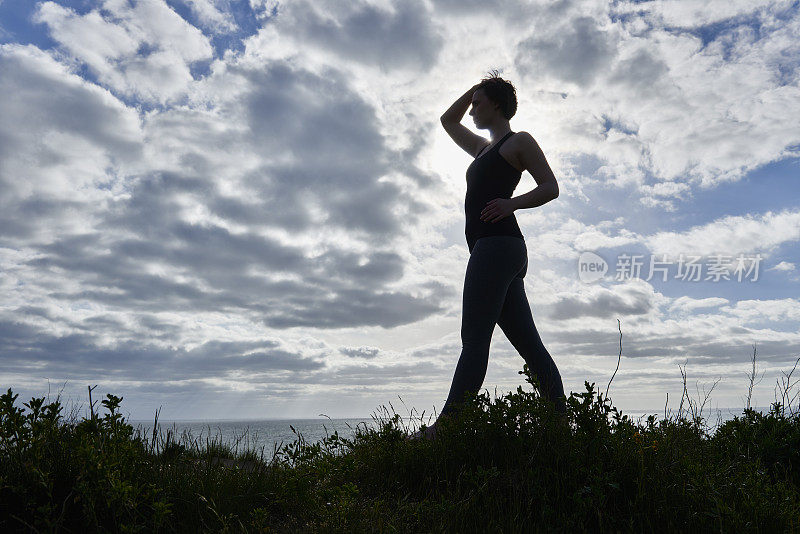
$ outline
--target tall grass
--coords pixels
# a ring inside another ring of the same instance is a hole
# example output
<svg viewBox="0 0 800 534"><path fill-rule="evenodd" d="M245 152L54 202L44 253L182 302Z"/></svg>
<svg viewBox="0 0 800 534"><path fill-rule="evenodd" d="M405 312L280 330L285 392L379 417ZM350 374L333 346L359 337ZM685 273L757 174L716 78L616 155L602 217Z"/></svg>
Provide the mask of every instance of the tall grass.
<svg viewBox="0 0 800 534"><path fill-rule="evenodd" d="M800 416L793 404L791 370L780 385L782 396L764 414L747 407L711 434L702 416L702 403L689 400L683 369L684 395L678 413L636 421L621 413L593 383L567 398L567 420L560 419L525 365L522 372L528 385L503 395L472 394L458 416L440 421L436 440L405 440L411 429L391 406L376 415L377 428L357 427L349 439L334 432L315 444L307 442L299 432L295 441L275 448L269 461L260 449L160 430L157 414L152 434L136 430L119 413L121 398L110 394L101 402L105 414L96 413L90 396L89 416L65 415L59 399L34 398L20 406L11 388L0 397L0 531L225 532L408 532L500 530L504 532L691 531L800 532Z"/></svg>

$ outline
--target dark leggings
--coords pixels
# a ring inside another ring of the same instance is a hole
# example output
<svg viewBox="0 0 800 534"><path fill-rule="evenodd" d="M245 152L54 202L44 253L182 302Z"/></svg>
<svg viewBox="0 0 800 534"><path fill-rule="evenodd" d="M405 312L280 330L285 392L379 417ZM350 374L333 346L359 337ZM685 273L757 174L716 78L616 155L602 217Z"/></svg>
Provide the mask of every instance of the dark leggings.
<svg viewBox="0 0 800 534"><path fill-rule="evenodd" d="M542 342L534 323L524 288L523 279L527 271L527 248L524 240L517 237L504 235L481 237L475 243L468 262L464 285L461 335L462 349L447 400L440 414L451 415L457 412L457 406L463 399L467 391L477 393L483 383L487 370L490 344L495 325L499 325L508 339L528 365L531 372L540 382L542 395L552 401L559 412L565 413L564 391L561 377L554 361Z"/></svg>

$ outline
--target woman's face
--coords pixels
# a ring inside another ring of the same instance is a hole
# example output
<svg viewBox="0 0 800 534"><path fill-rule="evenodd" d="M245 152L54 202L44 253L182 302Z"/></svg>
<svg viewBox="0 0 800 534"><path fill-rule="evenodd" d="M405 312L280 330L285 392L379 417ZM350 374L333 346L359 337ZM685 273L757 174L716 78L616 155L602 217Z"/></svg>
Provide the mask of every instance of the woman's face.
<svg viewBox="0 0 800 534"><path fill-rule="evenodd" d="M483 124L487 123L491 116L495 111L495 107L491 101L486 96L483 90L479 89L473 93L472 104L469 114L473 117L476 127L481 128Z"/></svg>

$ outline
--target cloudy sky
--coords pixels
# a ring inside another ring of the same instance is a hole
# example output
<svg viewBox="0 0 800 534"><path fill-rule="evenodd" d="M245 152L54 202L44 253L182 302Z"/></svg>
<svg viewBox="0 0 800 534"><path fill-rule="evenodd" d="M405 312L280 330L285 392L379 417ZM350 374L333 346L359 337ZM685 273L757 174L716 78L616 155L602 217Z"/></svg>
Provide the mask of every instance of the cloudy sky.
<svg viewBox="0 0 800 534"><path fill-rule="evenodd" d="M761 377L751 403L764 407L775 400L776 382L800 355L800 185L800 7L796 1L698 0L628 2L409 0L356 1L266 0L0 0L0 383L27 397L48 393L83 402L88 384L122 396L130 417L148 419L162 405L162 418L366 417L390 403L400 415L442 409L460 352L461 295L468 254L464 233L465 171L471 160L443 131L438 117L466 90L494 68L515 84L520 105L511 130L530 132L542 147L560 183L560 196L548 205L515 213L527 242L529 264L525 285L540 334L561 371L566 391L582 392L586 380L604 391L618 362L620 321L624 351L609 394L622 410L673 410L680 404L683 364L693 400L717 381L707 407L744 407L754 345ZM485 387L493 394L517 389L523 360L496 327ZM594 281L578 267L604 263L608 272ZM514 195L526 193L537 185L526 171Z"/></svg>

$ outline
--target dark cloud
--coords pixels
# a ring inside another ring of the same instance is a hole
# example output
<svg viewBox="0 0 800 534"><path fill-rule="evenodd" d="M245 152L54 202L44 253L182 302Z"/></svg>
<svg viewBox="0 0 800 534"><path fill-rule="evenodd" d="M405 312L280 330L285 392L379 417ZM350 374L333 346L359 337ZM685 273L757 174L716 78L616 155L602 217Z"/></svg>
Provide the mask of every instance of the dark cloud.
<svg viewBox="0 0 800 534"><path fill-rule="evenodd" d="M12 178L5 176L3 162L8 161L9 156L22 149L30 149L26 145L33 138L46 132L69 132L107 150L112 154L123 153L133 157L141 155L141 145L137 136L138 121L135 115L102 89L83 81L80 77L67 74L67 70L52 59L45 53L33 46L3 45L0 49L0 92L5 96L0 101L0 131L4 142L0 144L0 178ZM59 156L45 151L37 159L37 164L44 165L55 163Z"/></svg>
<svg viewBox="0 0 800 534"><path fill-rule="evenodd" d="M408 317L413 314L418 320L435 314L445 309L430 299L413 297L400 292L369 293L359 288L339 290L335 300L326 301L322 298L312 301L306 298L288 297L288 306L276 306L272 317L264 319L264 323L272 327L279 328L302 326L320 328L334 328L353 327L357 321L359 325L381 326L386 329L409 323Z"/></svg>
<svg viewBox="0 0 800 534"><path fill-rule="evenodd" d="M432 22L431 14L423 1L394 2L390 11L364 2L323 2L302 0L280 5L277 23L281 32L303 44L317 47L365 64L377 66L386 71L400 68L427 71L434 66L445 41ZM324 13L318 7L323 4Z"/></svg>
<svg viewBox="0 0 800 534"><path fill-rule="evenodd" d="M69 144L88 143L108 158L109 163L130 162L142 156L138 115L120 103L105 91L70 73L47 54L35 47L8 44L0 46L0 102L0 239L20 242L34 237L38 230L47 227L59 228L72 211L80 211L86 206L83 202L57 194L62 190L80 187L86 177L73 169L76 164L86 173L86 162L78 159L85 156ZM63 173L67 178L54 178ZM72 165L72 172L63 172ZM34 189L39 194L29 194ZM63 183L67 179L75 183Z"/></svg>
<svg viewBox="0 0 800 534"><path fill-rule="evenodd" d="M475 11L491 12L496 10L504 3L500 1L473 0L431 0L431 2L437 12L447 13L449 15L465 15L474 14Z"/></svg>
<svg viewBox="0 0 800 534"><path fill-rule="evenodd" d="M229 73L248 82L245 97L219 106L215 120L222 125L246 116L247 129L231 136L219 134L206 111L182 109L161 112L145 125L155 141L180 139L175 156L187 166L181 170L150 171L126 178L124 193L99 205L33 197L17 202L15 209L26 213L33 226L50 212L77 210L93 214L96 226L81 234L54 232L51 242L29 245L34 254L24 264L37 271L70 276L73 285L51 284L48 297L69 302L84 300L124 312L216 312L223 309L275 328L303 327L332 328L372 325L388 328L417 321L441 310L439 302L452 292L441 284L424 286L424 299L403 290L386 291L386 285L402 278L405 263L394 247L409 225L426 213L429 207L380 177L393 170L389 164L399 156L385 147L373 107L352 89L341 73L332 70L324 76L276 63L254 68L232 67ZM327 229L339 227L350 234L353 242L365 242L369 251L355 254L345 243L328 242L321 251L288 244L263 234L260 229L271 228L314 236L321 229L312 222L311 203ZM265 155L259 171L241 174L239 196L224 194L212 160L241 147ZM184 218L186 198L230 224L244 225L249 230L235 232L213 222L189 223ZM158 265L167 272L185 273L184 279L152 273L145 265ZM167 341L170 329L156 326L158 339ZM277 163L288 153L297 157L292 165ZM97 326L112 319L96 319ZM273 276L254 275L256 270Z"/></svg>
<svg viewBox="0 0 800 534"><path fill-rule="evenodd" d="M552 76L582 86L590 85L599 73L609 65L616 52L616 46L611 36L605 31L600 29L594 19L585 16L572 19L566 24L557 26L544 32L537 31L518 45L514 60L520 72L533 78Z"/></svg>
<svg viewBox="0 0 800 534"><path fill-rule="evenodd" d="M745 337L735 337L739 330L735 327L729 327L719 331L716 336L710 339L706 330L681 334L625 334L625 327L623 322L622 358L646 358L650 357L667 358L677 358L702 365L707 364L730 364L734 365L747 364L752 357L752 331ZM590 330L548 331L544 337L545 343L552 341L565 349L550 349L554 356L560 353L577 355L619 357L619 332L609 327L608 331ZM800 343L781 341L757 341L758 361L768 361L777 365L792 365L800 354Z"/></svg>
<svg viewBox="0 0 800 534"><path fill-rule="evenodd" d="M191 349L171 349L146 341L125 339L114 322L92 324L110 334L115 331L120 339L111 347L103 345L100 334L91 332L56 335L30 324L0 320L0 358L5 373L31 373L63 379L162 381L234 377L238 374L258 376L261 381L281 381L296 373L304 373L324 368L324 361L282 349L276 340L234 342L211 340Z"/></svg>
<svg viewBox="0 0 800 534"><path fill-rule="evenodd" d="M171 413L193 413L193 404L200 403L207 412L219 417L248 398L254 406L262 406L264 402L284 403L294 398L309 397L312 386L347 387L348 395L373 393L363 399L366 405L377 405L387 385L395 382L405 384L423 377L437 376L448 370L428 360L394 364L365 363L331 367L318 357L285 350L279 342L271 339L252 341L209 341L191 349L161 347L149 341L123 340L125 332L117 332L118 340L111 348L100 343L105 332L61 335L52 334L44 328L20 322L0 320L0 356L6 376L20 374L63 381L73 395L81 395L79 383L101 384L95 398L101 398L106 391L134 399L134 404L125 404L142 414L161 405L167 405ZM214 379L233 380L247 388L234 396L229 385L214 383ZM357 350L366 358L372 357L376 349L342 349L353 356ZM28 394L27 388L16 387L16 391ZM272 417L277 413L274 409L263 414ZM75 398L80 405L86 399Z"/></svg>
<svg viewBox="0 0 800 534"><path fill-rule="evenodd" d="M512 28L516 30L530 30L531 26L547 28L571 16L572 11L580 11L581 7L575 0L430 0L437 13L446 14L448 18L473 17L477 14L483 15L488 25L498 19L502 21L505 27Z"/></svg>
<svg viewBox="0 0 800 534"><path fill-rule="evenodd" d="M269 208L261 210L260 224L285 226L293 230L313 230L312 218L305 211L311 209L310 203L324 211L326 225L338 226L376 244L403 232L403 223L393 206L407 206L413 215L427 212L426 206L391 182L379 181L380 177L397 170L391 164L401 156L386 150L373 105L353 91L343 73L331 69L320 75L282 63L276 63L259 70L231 68L231 72L246 78L251 88L243 100L243 109L230 112L244 114L252 134L245 139L257 151L267 155L267 161L260 172L247 175L244 182ZM224 205L212 205L222 215L239 211L228 199ZM248 214L258 208L251 206L242 212ZM412 215L408 222L415 223L418 216ZM292 161L281 162L288 155Z"/></svg>
<svg viewBox="0 0 800 534"><path fill-rule="evenodd" d="M322 384L334 386L341 385L388 386L394 382L398 382L405 385L423 377L427 378L442 375L450 370L428 361L415 361L410 363L388 364L374 364L365 362L358 364L346 365L313 373L309 373L296 377L297 383Z"/></svg>
<svg viewBox="0 0 800 534"><path fill-rule="evenodd" d="M408 354L410 358L418 359L435 358L440 357L444 354L453 354L458 356L463 348L460 340L456 342L447 343L413 350Z"/></svg>
<svg viewBox="0 0 800 534"><path fill-rule="evenodd" d="M351 357L370 359L377 357L380 353L380 350L376 348L366 348L368 347L351 348L343 347L338 350L346 356Z"/></svg>
<svg viewBox="0 0 800 534"><path fill-rule="evenodd" d="M613 83L625 84L640 91L645 91L652 90L654 85L662 79L668 72L668 67L664 61L655 57L647 50L643 48L638 50L631 56L618 62L612 71L609 80Z"/></svg>
<svg viewBox="0 0 800 534"><path fill-rule="evenodd" d="M550 306L548 315L554 319L561 320L571 319L579 317L591 317L606 318L613 314L632 315L642 315L650 312L653 306L652 294L636 291L630 291L626 294L606 290L600 293L589 296L586 300L578 297L563 297L558 301Z"/></svg>
<svg viewBox="0 0 800 534"><path fill-rule="evenodd" d="M223 228L188 224L174 218L180 207L169 199L182 192L209 191L198 185L197 181L162 173L143 179L132 188L130 199L111 209L105 216L103 227L108 232L115 229L138 234L138 238L121 239L102 251L95 249L99 235L70 236L52 244L40 246L41 256L29 261L29 265L41 269L63 269L87 281L79 292L53 292L51 296L68 300L89 299L122 308L182 311L189 305L193 311L211 311L223 308L237 308L257 314L260 321L275 327L304 326L327 328L370 324L389 327L414 321L440 310L438 303L445 288L431 287L434 297L425 299L413 297L402 292L381 290L385 284L399 279L403 273L402 257L392 251L377 251L364 255L333 248L313 258L301 247L284 245L273 239L252 234L233 234ZM142 272L142 262L158 261L191 274L212 290L208 292L195 283L183 282ZM295 276L299 280L272 280L247 274L251 267Z"/></svg>
<svg viewBox="0 0 800 534"><path fill-rule="evenodd" d="M283 245L273 240L252 235L234 235L222 228L190 225L177 221L150 219L141 233L147 236L150 223L163 235L163 240L154 235L149 239L125 239L109 245L109 251L96 248L99 235L71 236L53 244L39 247L40 256L27 262L28 266L44 271L56 269L68 272L77 280L82 280L81 288L76 291L52 291L50 297L71 302L85 299L117 309L135 311L213 312L222 309L244 313L254 319L277 328L297 326L332 328L361 325L379 325L387 328L415 321L441 310L438 294L428 298L418 298L400 291L383 291L383 285L399 278L402 273L401 257L391 252L378 252L365 256L363 266L359 262L360 256L349 252L331 250L314 259L307 258L301 248ZM201 282L182 281L144 272L142 265L153 260L191 274L192 278ZM251 267L295 276L301 281L273 280L248 274ZM113 228L115 222L109 219L107 228Z"/></svg>

